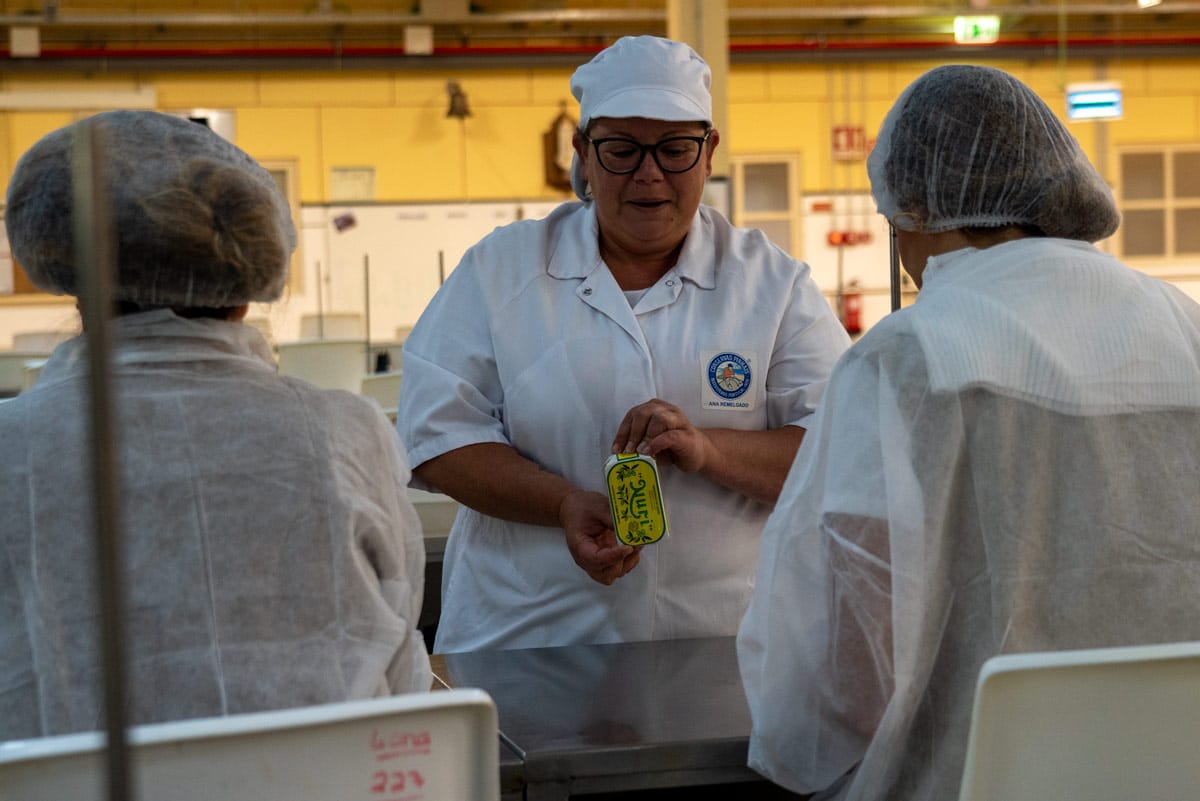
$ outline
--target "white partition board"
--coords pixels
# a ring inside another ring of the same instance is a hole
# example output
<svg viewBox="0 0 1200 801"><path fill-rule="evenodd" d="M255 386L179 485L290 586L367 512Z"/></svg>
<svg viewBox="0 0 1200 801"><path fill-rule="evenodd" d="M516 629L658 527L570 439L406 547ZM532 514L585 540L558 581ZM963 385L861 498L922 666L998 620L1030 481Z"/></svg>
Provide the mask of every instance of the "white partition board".
<svg viewBox="0 0 1200 801"><path fill-rule="evenodd" d="M463 689L397 696L272 712L141 726L130 730L137 798L179 801L488 801L499 798L497 711L489 696L481 690ZM102 734L89 733L0 744L0 796L7 801L46 801L53 799L100 801L106 796Z"/></svg>

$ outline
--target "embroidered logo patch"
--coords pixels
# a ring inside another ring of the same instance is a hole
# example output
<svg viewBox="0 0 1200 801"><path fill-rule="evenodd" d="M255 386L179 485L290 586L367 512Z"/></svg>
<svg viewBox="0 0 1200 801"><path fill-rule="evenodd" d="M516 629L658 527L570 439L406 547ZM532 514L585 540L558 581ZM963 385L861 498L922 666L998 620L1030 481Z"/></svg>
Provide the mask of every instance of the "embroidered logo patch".
<svg viewBox="0 0 1200 801"><path fill-rule="evenodd" d="M705 389L702 405L708 409L747 410L754 407L752 356L729 351L721 351L705 354L703 364Z"/></svg>

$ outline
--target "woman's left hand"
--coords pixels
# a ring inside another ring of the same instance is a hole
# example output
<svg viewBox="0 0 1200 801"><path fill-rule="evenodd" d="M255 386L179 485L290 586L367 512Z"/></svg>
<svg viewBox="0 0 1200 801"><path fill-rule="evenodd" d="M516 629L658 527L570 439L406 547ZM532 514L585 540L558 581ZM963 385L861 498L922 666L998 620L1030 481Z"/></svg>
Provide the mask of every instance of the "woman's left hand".
<svg viewBox="0 0 1200 801"><path fill-rule="evenodd" d="M629 409L620 424L612 445L612 453L639 453L652 456L661 463L672 464L685 472L699 472L713 459L719 457L712 442L704 432L692 424L683 411L676 406L660 399L652 399Z"/></svg>

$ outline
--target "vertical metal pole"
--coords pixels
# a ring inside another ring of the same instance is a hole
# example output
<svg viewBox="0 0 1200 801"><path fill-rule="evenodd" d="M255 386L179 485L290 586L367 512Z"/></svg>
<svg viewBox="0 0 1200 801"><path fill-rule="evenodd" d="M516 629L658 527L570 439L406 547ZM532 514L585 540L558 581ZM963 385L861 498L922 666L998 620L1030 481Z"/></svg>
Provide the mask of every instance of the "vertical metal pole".
<svg viewBox="0 0 1200 801"><path fill-rule="evenodd" d="M366 361L366 374L374 373L374 365L371 352L370 279L369 254L364 254L363 259L364 284L365 339Z"/></svg>
<svg viewBox="0 0 1200 801"><path fill-rule="evenodd" d="M105 164L104 129L92 123L81 126L73 147L73 201L74 253L80 274L81 288L80 305L88 345L92 477L94 501L98 589L101 612L101 658L104 683L108 792L109 801L131 801L134 797L130 776L131 753L127 745L125 727L126 693L124 611L118 465L111 372L112 338L112 289L116 252Z"/></svg>
<svg viewBox="0 0 1200 801"><path fill-rule="evenodd" d="M317 313L318 325L318 339L324 339L323 315L322 274L320 259L315 261L316 277Z"/></svg>
<svg viewBox="0 0 1200 801"><path fill-rule="evenodd" d="M438 265L439 287L443 284L445 279L444 262L444 251L440 250L438 252Z"/></svg>
<svg viewBox="0 0 1200 801"><path fill-rule="evenodd" d="M889 246L890 270L891 310L896 311L901 307L901 287L900 262L897 245L896 231L893 225L889 223Z"/></svg>
<svg viewBox="0 0 1200 801"><path fill-rule="evenodd" d="M844 253L845 247L844 243L840 243L837 248L836 312L839 320L844 327L846 323L844 299L845 292L844 285Z"/></svg>

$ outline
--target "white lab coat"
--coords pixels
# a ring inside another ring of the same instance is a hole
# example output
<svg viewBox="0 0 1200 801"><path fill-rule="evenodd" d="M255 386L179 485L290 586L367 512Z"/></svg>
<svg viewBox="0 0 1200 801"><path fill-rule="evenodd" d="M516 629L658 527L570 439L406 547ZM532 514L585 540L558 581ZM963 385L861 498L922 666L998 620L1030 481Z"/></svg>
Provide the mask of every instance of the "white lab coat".
<svg viewBox="0 0 1200 801"><path fill-rule="evenodd" d="M632 306L599 256L596 217L590 204L563 205L544 220L519 222L496 230L469 251L425 311L406 343L398 424L413 465L474 443L506 443L547 469L588 490L604 492L603 467L619 424L627 409L657 396L679 406L696 426L762 430L807 423L819 400L832 365L849 341L805 266L771 245L760 232L734 228L714 210L699 209L677 264ZM663 467L659 474L671 535L643 551L637 568L610 587L594 582L573 561L560 530L501 521L466 508L459 511L444 556L442 609L435 651L528 647L734 634L748 601L759 535L770 508L691 474ZM721 354L735 354L750 373L742 393L721 397L709 383L710 362Z"/></svg>
<svg viewBox="0 0 1200 801"><path fill-rule="evenodd" d="M422 601L424 553L419 521L406 493L409 474L394 429L370 401L277 375L265 339L249 325L215 320L186 320L164 310L119 318L115 323L114 380L118 430L128 657L129 723L134 724L304 705L428 689L431 678L427 651L415 626ZM32 389L0 407L0 740L102 728L103 697L98 648L100 614L93 556L86 343L83 336L58 346Z"/></svg>
<svg viewBox="0 0 1200 801"><path fill-rule="evenodd" d="M1200 308L1175 288L1129 269L1084 242L1025 238L979 251L966 249L929 260L918 301L874 326L841 360L764 533L755 594L739 633L739 661L753 720L750 766L793 791L843 799L954 799L958 794L976 680L983 662L994 654L1200 639Z"/></svg>

